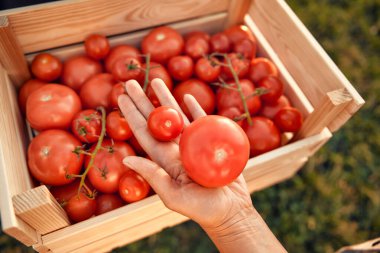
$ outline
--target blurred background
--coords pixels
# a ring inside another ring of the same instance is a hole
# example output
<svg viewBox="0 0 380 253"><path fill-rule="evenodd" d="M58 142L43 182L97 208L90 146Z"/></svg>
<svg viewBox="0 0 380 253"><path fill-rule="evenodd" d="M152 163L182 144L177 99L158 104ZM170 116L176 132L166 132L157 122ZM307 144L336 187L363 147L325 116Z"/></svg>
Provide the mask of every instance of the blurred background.
<svg viewBox="0 0 380 253"><path fill-rule="evenodd" d="M317 154L316 153L296 176L287 181L252 195L254 204L275 234L289 252L315 252L326 253L333 252L343 246L357 243L375 238L380 236L380 83L380 0L287 0L287 2L367 102L364 106ZM215 247L198 225L193 222L188 222L113 251L120 253L143 253L147 252L162 253L195 253L218 252ZM33 252L5 234L0 234L0 252ZM0 0L4 5L8 0Z"/></svg>

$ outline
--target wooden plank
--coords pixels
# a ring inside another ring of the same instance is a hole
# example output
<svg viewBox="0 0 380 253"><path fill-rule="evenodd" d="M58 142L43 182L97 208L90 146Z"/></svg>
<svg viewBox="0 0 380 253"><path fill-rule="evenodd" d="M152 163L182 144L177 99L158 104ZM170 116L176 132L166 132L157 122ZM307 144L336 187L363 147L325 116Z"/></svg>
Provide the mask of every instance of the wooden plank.
<svg viewBox="0 0 380 253"><path fill-rule="evenodd" d="M320 105L316 107L314 111L306 118L301 128L294 137L294 140L304 139L305 138L319 133L335 119L336 119L345 108L352 100L351 96L344 88L329 92L328 92L321 101Z"/></svg>
<svg viewBox="0 0 380 253"><path fill-rule="evenodd" d="M244 17L246 14L251 4L251 0L230 0L229 3L227 20L226 18L225 23L225 28L227 28L237 24L242 24L244 21Z"/></svg>
<svg viewBox="0 0 380 253"><path fill-rule="evenodd" d="M18 40L17 40L10 24L7 16L0 16L0 64L4 67L11 79L14 84L19 87L27 80L31 78L28 68L23 52L21 48Z"/></svg>
<svg viewBox="0 0 380 253"><path fill-rule="evenodd" d="M23 122L17 103L15 88L10 81L4 68L0 65L0 155L0 184L1 188L0 195L2 230L6 233L28 246L37 243L37 234L35 230L16 216L14 210L12 202L12 196L32 188L31 181L26 164L26 157L25 152L27 141L25 134Z"/></svg>
<svg viewBox="0 0 380 253"><path fill-rule="evenodd" d="M15 33L20 42L24 53L34 52L67 45L83 41L86 36L93 33L98 33L106 35L115 35L146 28L220 12L226 11L228 8L229 0L223 0L217 1L209 0L183 0L179 2L175 0L161 1L139 0L130 0L126 1L114 0L82 0L80 1L73 1L69 4L59 2L54 5L50 5L24 9L19 12L4 12L0 14L8 14L10 20Z"/></svg>
<svg viewBox="0 0 380 253"><path fill-rule="evenodd" d="M69 219L66 213L50 192L45 185L42 185L19 194L13 197L13 203L16 215L30 225L40 234L45 234L59 229L70 225Z"/></svg>
<svg viewBox="0 0 380 253"><path fill-rule="evenodd" d="M214 33L223 29L223 23L227 16L227 13L218 13L203 17L171 24L169 26L174 28L178 30L181 34L185 34L194 30L200 30L209 33ZM143 38L151 29L148 29L140 31L116 36L109 37L110 45L115 46L125 44L132 45L138 48ZM73 56L83 54L85 54L83 42L78 44L60 48L48 50L45 52L49 52L63 61ZM31 53L26 56L28 62L31 62L37 53Z"/></svg>
<svg viewBox="0 0 380 253"><path fill-rule="evenodd" d="M48 248L44 245L43 244L41 235L38 235L38 241L37 243L33 245L33 249L38 252L41 253L47 253L51 252L49 248Z"/></svg>
<svg viewBox="0 0 380 253"><path fill-rule="evenodd" d="M347 79L319 44L290 8L284 0L278 0L274 1L253 1L249 11L249 15L269 42L302 90L308 98L314 107L320 104L321 100L327 92L339 89L344 87L350 93L353 99L349 106L346 107L344 112L330 124L330 131L336 131L354 113L364 104L364 100Z"/></svg>

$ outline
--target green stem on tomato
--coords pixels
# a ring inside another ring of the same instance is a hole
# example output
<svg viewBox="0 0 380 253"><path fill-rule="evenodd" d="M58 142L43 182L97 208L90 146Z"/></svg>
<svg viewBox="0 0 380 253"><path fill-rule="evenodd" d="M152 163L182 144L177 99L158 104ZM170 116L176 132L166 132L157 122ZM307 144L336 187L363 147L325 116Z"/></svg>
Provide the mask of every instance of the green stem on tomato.
<svg viewBox="0 0 380 253"><path fill-rule="evenodd" d="M146 59L145 76L143 88L143 91L146 92L149 82L150 66L150 55L149 53L146 55Z"/></svg>

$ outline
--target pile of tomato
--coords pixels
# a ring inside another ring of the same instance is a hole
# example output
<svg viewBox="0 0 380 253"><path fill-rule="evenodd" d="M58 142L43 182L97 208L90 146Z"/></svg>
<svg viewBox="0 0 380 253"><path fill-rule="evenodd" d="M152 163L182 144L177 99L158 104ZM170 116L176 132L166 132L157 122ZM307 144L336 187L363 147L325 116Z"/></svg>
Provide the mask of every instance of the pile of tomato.
<svg viewBox="0 0 380 253"><path fill-rule="evenodd" d="M144 37L140 49L129 45L119 45L111 48L107 38L101 35L92 35L86 38L84 45L86 54L72 57L63 62L58 58L48 53L42 53L35 56L30 67L34 77L22 86L19 93L19 104L31 127L38 133L28 147L28 166L31 173L38 182L48 185L52 193L67 212L72 221L78 222L147 197L152 193L149 184L139 175L121 163L124 157L132 155L147 156L134 137L117 104L118 96L125 92L125 82L134 78L140 83L154 106L159 107L159 101L150 86L150 81L156 78L161 78L172 93L185 114L191 119L191 115L184 104L183 98L185 94L193 95L207 114L218 114L229 118L238 123L247 136L250 143L250 156L256 156L281 146L281 133L298 131L302 124L302 115L297 109L292 107L288 99L283 93L284 87L276 67L270 60L256 56L257 43L254 37L245 26L235 26L211 36L201 31L190 32L183 37L176 30L165 26L154 29ZM161 124L158 116L155 120L152 124ZM156 138L168 138L163 136L159 132Z"/></svg>

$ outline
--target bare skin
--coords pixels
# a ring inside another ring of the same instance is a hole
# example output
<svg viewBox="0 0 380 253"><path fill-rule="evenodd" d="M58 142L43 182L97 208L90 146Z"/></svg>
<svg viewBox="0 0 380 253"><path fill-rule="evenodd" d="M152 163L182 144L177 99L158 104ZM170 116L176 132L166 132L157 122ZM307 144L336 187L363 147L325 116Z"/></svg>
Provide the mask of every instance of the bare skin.
<svg viewBox="0 0 380 253"><path fill-rule="evenodd" d="M229 185L219 188L205 188L192 181L183 170L179 152L178 139L172 142L160 142L154 139L149 133L146 120L154 108L139 84L135 81L127 81L126 86L127 95L119 96L119 106L135 136L141 145L154 162L140 157L129 156L123 160L126 165L140 174L146 179L168 208L189 217L200 225L210 237L221 252L286 252L254 208L244 179L242 175ZM185 125L189 125L189 121L184 114L166 86L160 79L154 79L151 84L161 104L171 107L181 112L184 119ZM206 115L192 95L185 95L185 102L193 118L197 119Z"/></svg>

